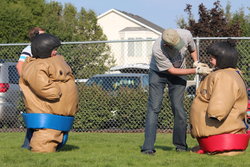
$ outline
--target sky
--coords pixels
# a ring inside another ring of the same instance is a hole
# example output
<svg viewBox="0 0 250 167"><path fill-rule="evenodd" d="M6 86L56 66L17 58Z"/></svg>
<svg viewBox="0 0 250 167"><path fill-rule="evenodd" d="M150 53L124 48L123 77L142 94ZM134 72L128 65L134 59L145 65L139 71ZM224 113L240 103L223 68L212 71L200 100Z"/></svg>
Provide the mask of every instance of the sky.
<svg viewBox="0 0 250 167"><path fill-rule="evenodd" d="M204 0L206 1L200 0L46 0L49 1L56 1L62 3L60 4L70 3L77 7L78 11L83 7L87 10L93 10L97 16L111 9L115 9L137 15L163 28L178 28L177 22L179 18L184 18L187 22L187 13L183 11L186 7L186 3L192 5L192 12L196 21L198 18L198 6L202 3L208 10L214 7L213 3L217 0ZM250 13L248 7L250 7L250 0L229 0L231 7L231 12L237 12L240 8L244 8L245 13L246 15ZM224 10L228 1L228 0L220 0L220 4Z"/></svg>

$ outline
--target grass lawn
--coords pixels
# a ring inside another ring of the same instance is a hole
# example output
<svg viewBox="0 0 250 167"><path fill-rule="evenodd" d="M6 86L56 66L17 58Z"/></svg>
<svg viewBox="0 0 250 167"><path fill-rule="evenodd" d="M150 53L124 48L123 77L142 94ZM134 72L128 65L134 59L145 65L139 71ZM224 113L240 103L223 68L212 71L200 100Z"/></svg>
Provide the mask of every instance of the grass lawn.
<svg viewBox="0 0 250 167"><path fill-rule="evenodd" d="M245 154L234 156L219 156L201 155L189 152L175 152L175 148L172 144L172 134L164 134L160 133L157 135L156 148L157 152L155 156L145 155L140 153L140 148L144 138L144 133L79 133L71 132L66 146L60 152L52 153L33 153L20 147L23 141L24 133L0 133L0 166L3 167L134 167L193 167L202 167L206 166L217 167L245 167L250 166L250 149L247 150ZM197 142L188 135L188 143L190 147L196 146Z"/></svg>

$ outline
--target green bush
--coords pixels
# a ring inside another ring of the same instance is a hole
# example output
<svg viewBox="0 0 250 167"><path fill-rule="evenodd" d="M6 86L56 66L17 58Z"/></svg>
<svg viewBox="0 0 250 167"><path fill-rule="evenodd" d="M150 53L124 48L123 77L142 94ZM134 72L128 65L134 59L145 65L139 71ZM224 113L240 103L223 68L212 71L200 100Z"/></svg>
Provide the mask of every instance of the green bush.
<svg viewBox="0 0 250 167"><path fill-rule="evenodd" d="M144 92L146 91L140 89L136 90L130 89L121 89L118 93L116 97L114 95L112 98L113 104L115 104L114 108L116 112L114 116L115 121L116 119L117 124L117 128L129 130L135 129L139 129L144 128L145 115L147 104L147 92Z"/></svg>
<svg viewBox="0 0 250 167"><path fill-rule="evenodd" d="M164 94L162 105L161 111L159 115L158 122L158 128L164 130L172 129L173 127L173 116L170 104L169 95L168 97L168 93L167 90Z"/></svg>
<svg viewBox="0 0 250 167"><path fill-rule="evenodd" d="M77 130L82 131L97 130L104 126L106 122L112 118L112 114L110 111L110 97L107 92L101 90L101 88L97 87L88 87L83 85L82 87L80 84L79 89L79 109L77 114L76 114L74 123L73 128Z"/></svg>
<svg viewBox="0 0 250 167"><path fill-rule="evenodd" d="M97 86L90 87L85 85L79 85L79 108L77 113L75 117L73 128L76 131L98 131L110 129L121 130L140 130L144 129L145 125L145 120L147 109L148 92L144 90L140 89L136 89L122 88L117 91L113 92L108 92L103 90ZM164 95L162 108L159 114L158 123L158 128L162 130L172 130L173 126L173 116L167 91L166 91ZM184 104L189 117L189 109L192 102L192 98L186 98ZM18 106L18 111L24 112L25 108L21 99ZM19 120L24 127L22 119L20 114Z"/></svg>
<svg viewBox="0 0 250 167"><path fill-rule="evenodd" d="M122 88L117 91L113 92L108 92L101 89L100 87L96 86L91 87L83 85L79 85L79 109L76 115L74 124L73 128L77 131L90 131L110 129L129 130L143 129L145 125L145 119L147 107L148 92L142 89L136 89ZM167 93L165 93L163 101L162 109L159 115L159 120L158 127L161 129L171 129L173 126L173 117Z"/></svg>

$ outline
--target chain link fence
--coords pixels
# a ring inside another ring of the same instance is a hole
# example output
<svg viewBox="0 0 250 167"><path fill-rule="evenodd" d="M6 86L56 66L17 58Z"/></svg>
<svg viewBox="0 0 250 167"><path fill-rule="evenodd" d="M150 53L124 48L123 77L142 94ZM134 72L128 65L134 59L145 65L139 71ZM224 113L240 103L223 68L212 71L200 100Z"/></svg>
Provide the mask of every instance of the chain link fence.
<svg viewBox="0 0 250 167"><path fill-rule="evenodd" d="M150 61L152 47L154 40L149 38L148 40L110 41L78 42L63 42L62 46L58 49L59 53L64 56L67 62L71 67L75 76L79 91L79 109L76 115L73 127L73 131L82 132L143 132L147 106L148 88L148 65ZM0 132L24 131L24 126L21 115L25 110L23 102L20 96L20 91L18 85L18 76L15 67L15 63L6 63L9 62L17 62L21 51L27 44L0 44ZM250 80L249 74L250 68L250 38L231 38L237 40L237 47L241 55L238 66L249 86ZM173 130L173 116L170 105L168 94L166 89L158 124L159 130L164 132ZM228 38L194 38L196 43L199 55L199 60L209 64L209 57L206 53L206 48L212 43L225 40ZM197 82L195 75L189 75L188 80L184 103L187 114L188 113L194 96ZM191 68L193 63L189 55L187 62L187 66Z"/></svg>

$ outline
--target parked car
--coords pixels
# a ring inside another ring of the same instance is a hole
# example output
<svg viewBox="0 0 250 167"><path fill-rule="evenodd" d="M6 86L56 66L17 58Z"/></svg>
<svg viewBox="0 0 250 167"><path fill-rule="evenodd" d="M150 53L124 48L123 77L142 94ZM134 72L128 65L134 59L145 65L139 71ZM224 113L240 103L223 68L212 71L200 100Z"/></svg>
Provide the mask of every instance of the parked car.
<svg viewBox="0 0 250 167"><path fill-rule="evenodd" d="M127 73L143 73L148 74L149 70L149 64L143 64L139 63L137 64L130 64L119 66L117 66L110 68L110 72L114 72Z"/></svg>
<svg viewBox="0 0 250 167"><path fill-rule="evenodd" d="M17 105L20 95L20 91L18 83L19 81L19 76L16 69L16 63L10 62L2 62L4 63L0 63L0 127L1 127L6 124L11 125L13 125L17 123L17 116L18 114Z"/></svg>
<svg viewBox="0 0 250 167"><path fill-rule="evenodd" d="M247 89L248 97L248 111L250 111L250 88Z"/></svg>
<svg viewBox="0 0 250 167"><path fill-rule="evenodd" d="M109 73L143 73L148 74L149 72L149 68L150 68L149 64L138 63L136 64L128 64L120 66L117 66L110 68ZM186 93L187 91L187 97L193 98L195 97L196 85L196 75L195 78L192 80L187 80ZM167 86L166 89L167 91Z"/></svg>
<svg viewBox="0 0 250 167"><path fill-rule="evenodd" d="M88 79L75 79L75 82L78 83L86 83Z"/></svg>
<svg viewBox="0 0 250 167"><path fill-rule="evenodd" d="M142 88L145 90L147 90L149 85L149 81L148 74L134 73L115 73L113 74L99 74L92 76L94 77L89 78L87 82L86 83L87 86L91 86L95 85L100 86L103 90L110 91L114 91L119 89L123 87L131 88L133 89Z"/></svg>
<svg viewBox="0 0 250 167"><path fill-rule="evenodd" d="M247 115L247 122L249 125L250 127L250 88L247 89L248 97L248 102ZM249 127L249 129L250 129L250 128Z"/></svg>

